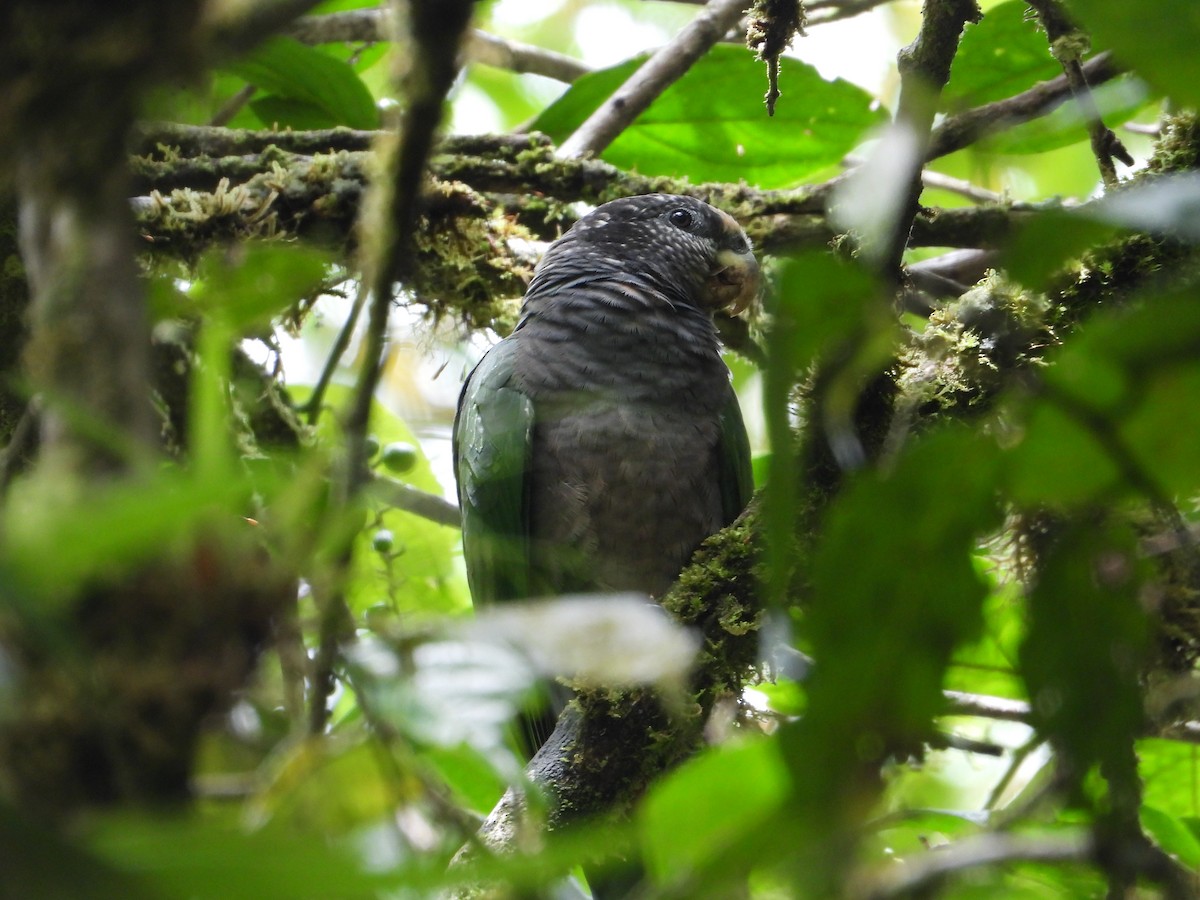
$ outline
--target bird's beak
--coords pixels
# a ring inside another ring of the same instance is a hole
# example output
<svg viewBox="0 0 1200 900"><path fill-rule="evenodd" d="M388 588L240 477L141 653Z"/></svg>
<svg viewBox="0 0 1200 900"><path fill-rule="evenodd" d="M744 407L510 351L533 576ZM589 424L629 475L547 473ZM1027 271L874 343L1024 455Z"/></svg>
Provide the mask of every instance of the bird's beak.
<svg viewBox="0 0 1200 900"><path fill-rule="evenodd" d="M757 296L760 282L760 271L758 262L750 251L740 252L725 248L718 252L713 270L708 277L709 292L714 308L727 310L731 315L738 315L750 306Z"/></svg>

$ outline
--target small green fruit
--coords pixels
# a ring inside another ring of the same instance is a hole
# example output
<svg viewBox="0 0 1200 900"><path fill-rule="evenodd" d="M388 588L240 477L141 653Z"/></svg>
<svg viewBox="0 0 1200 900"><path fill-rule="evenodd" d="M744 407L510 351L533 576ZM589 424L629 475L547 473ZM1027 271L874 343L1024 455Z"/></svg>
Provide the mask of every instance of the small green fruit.
<svg viewBox="0 0 1200 900"><path fill-rule="evenodd" d="M395 473L400 474L410 471L414 468L418 460L418 450L412 444L405 442L392 442L385 446L382 452L381 461L386 468Z"/></svg>
<svg viewBox="0 0 1200 900"><path fill-rule="evenodd" d="M370 435L365 438L364 445L365 454L367 460L371 460L379 453L381 445L379 439L374 435Z"/></svg>
<svg viewBox="0 0 1200 900"><path fill-rule="evenodd" d="M394 547L395 542L393 533L387 529L381 529L376 532L372 538L372 546L374 550L380 553L389 553Z"/></svg>

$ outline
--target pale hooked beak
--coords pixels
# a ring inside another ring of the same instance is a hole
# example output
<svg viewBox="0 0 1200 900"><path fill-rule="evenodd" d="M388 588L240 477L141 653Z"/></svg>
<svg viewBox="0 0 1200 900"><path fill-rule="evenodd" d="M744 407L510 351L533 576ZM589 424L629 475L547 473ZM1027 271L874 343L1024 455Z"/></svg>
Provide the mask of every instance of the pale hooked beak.
<svg viewBox="0 0 1200 900"><path fill-rule="evenodd" d="M723 249L718 252L713 270L708 277L708 286L713 307L726 310L733 315L738 315L749 307L758 295L760 280L760 267L751 251L738 252L731 249Z"/></svg>

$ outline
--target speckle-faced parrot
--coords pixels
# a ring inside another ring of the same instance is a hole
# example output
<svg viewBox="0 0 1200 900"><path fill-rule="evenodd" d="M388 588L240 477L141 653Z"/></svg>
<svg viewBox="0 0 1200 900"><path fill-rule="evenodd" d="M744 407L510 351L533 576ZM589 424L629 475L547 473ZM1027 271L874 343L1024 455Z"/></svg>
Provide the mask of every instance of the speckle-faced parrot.
<svg viewBox="0 0 1200 900"><path fill-rule="evenodd" d="M583 592L640 591L656 597L667 590L703 539L732 521L743 509L752 490L748 441L729 373L722 360L712 313L721 308L744 309L757 291L758 268L746 235L731 216L693 198L652 193L605 203L584 217L550 247L530 283L515 332L489 350L469 376L460 396L454 430L454 450L468 579L475 604Z"/></svg>

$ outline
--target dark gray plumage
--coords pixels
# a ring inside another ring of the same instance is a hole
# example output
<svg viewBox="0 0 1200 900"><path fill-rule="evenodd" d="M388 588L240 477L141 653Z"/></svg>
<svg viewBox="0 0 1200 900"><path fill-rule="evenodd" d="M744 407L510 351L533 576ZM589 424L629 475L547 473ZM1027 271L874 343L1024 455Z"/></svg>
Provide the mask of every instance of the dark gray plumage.
<svg viewBox="0 0 1200 900"><path fill-rule="evenodd" d="M529 287L516 331L488 352L464 384L455 424L455 458L468 577L476 604L574 592L632 590L658 596L667 590L703 539L735 519L751 492L749 449L741 416L720 349L712 314L721 307L744 308L756 292L758 268L744 232L729 215L693 198L654 193L606 203L587 215L549 248Z"/></svg>

